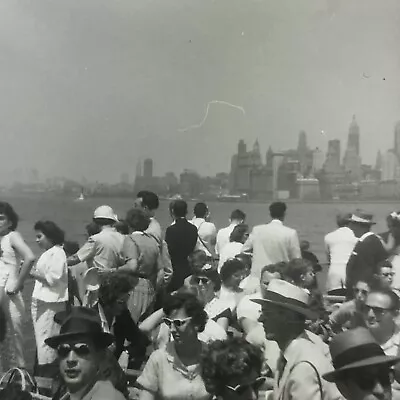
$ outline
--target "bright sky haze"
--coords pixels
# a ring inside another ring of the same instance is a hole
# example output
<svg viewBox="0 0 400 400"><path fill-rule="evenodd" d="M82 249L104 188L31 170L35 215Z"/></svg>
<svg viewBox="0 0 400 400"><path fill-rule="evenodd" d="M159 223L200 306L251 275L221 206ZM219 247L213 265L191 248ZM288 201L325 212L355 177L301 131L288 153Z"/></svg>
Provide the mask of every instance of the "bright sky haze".
<svg viewBox="0 0 400 400"><path fill-rule="evenodd" d="M0 5L0 64L1 80L0 103L2 156L0 160L0 176L3 181L9 180L17 168L37 168L43 176L59 175L103 181L118 181L122 172L129 172L133 179L137 160L153 157L155 173L161 175L168 171L179 172L185 168L197 169L203 175L229 170L231 155L236 151L238 139L243 138L250 147L258 137L264 155L270 144L275 151L296 147L299 130L306 130L310 146L325 149L328 139L340 138L346 146L348 127L355 113L361 132L361 151L364 163L374 163L377 150L385 151L393 146L393 129L400 116L400 0L392 0L56 0L1 0Z"/></svg>

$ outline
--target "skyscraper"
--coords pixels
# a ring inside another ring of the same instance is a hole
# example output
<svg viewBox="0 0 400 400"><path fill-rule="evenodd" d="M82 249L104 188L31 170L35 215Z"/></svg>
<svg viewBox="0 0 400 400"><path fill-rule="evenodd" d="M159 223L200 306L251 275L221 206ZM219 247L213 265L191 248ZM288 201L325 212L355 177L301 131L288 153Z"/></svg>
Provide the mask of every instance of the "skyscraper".
<svg viewBox="0 0 400 400"><path fill-rule="evenodd" d="M153 160L149 158L148 158L144 160L144 164L143 173L144 178L148 179L153 177Z"/></svg>
<svg viewBox="0 0 400 400"><path fill-rule="evenodd" d="M353 118L349 128L348 141L347 145L347 149L354 148L355 152L359 157L360 153L360 130L358 124L357 124L355 115L353 115Z"/></svg>
<svg viewBox="0 0 400 400"><path fill-rule="evenodd" d="M324 163L324 168L327 173L338 173L340 170L341 148L340 140L336 139L333 139L328 141L328 147L325 164Z"/></svg>

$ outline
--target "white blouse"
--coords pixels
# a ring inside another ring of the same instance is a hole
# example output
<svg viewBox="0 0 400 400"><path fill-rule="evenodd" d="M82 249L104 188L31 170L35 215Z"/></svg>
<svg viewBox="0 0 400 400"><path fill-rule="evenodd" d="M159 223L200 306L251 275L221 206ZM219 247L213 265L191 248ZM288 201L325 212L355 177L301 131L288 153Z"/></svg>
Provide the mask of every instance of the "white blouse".
<svg viewBox="0 0 400 400"><path fill-rule="evenodd" d="M56 245L43 253L39 258L35 267L36 271L45 281L45 284L37 280L36 281L32 295L33 298L46 302L63 302L68 300L68 278L67 259L64 250L61 246Z"/></svg>

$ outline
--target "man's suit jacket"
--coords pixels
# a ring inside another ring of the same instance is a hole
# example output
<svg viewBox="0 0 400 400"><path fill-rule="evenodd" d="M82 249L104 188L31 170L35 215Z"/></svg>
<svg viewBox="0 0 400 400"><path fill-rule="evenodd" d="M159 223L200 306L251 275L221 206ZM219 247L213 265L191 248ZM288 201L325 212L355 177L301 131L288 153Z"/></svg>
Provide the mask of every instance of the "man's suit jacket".
<svg viewBox="0 0 400 400"><path fill-rule="evenodd" d="M384 248L380 238L375 234L371 232L368 232L360 237L348 261L346 268L346 288L350 291L360 278L369 282L370 282L374 274L378 272L377 265L382 261L386 259L388 255Z"/></svg>
<svg viewBox="0 0 400 400"><path fill-rule="evenodd" d="M242 252L253 252L253 257L251 274L260 278L261 269L266 265L273 264L284 261L287 262L295 258L301 258L301 253L298 236L295 230L283 225L282 221L274 219L268 224L255 226L243 247Z"/></svg>
<svg viewBox="0 0 400 400"><path fill-rule="evenodd" d="M293 399L300 400L321 400L321 391L324 400L340 400L342 397L335 384L325 381L321 376L334 368L317 345L313 343L303 335L302 335L291 342L285 351L284 355L286 362L281 378L275 377L274 400L289 400ZM310 362L315 368L315 369L309 364Z"/></svg>
<svg viewBox="0 0 400 400"><path fill-rule="evenodd" d="M179 218L170 226L166 229L165 240L168 246L168 249L171 259L172 266L174 271L170 285L170 290L175 290L182 286L185 278L190 275L188 260L188 256L194 251L198 238L197 228L184 218Z"/></svg>

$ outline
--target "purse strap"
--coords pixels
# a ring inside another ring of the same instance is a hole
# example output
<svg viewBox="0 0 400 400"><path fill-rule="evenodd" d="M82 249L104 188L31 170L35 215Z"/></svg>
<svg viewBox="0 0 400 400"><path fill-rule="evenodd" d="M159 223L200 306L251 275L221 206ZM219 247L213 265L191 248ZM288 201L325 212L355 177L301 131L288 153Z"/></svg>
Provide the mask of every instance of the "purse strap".
<svg viewBox="0 0 400 400"><path fill-rule="evenodd" d="M4 387L4 388L9 386L12 382L17 373L18 374L19 374L21 381L21 389L24 390L29 390L27 383L29 383L32 387L36 393L38 393L38 389L36 383L29 373L26 370L16 367L8 370L3 376L0 381L0 386L2 386L6 380L7 375L8 379Z"/></svg>
<svg viewBox="0 0 400 400"><path fill-rule="evenodd" d="M324 399L324 395L322 383L320 375L317 369L314 364L313 365L310 361L304 360L302 360L294 365L291 369L290 372L292 372L296 366L300 365L298 364L306 363L312 367L312 368L315 372L317 377L319 388L321 399L322 400Z"/></svg>

